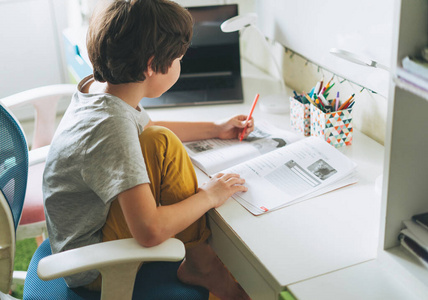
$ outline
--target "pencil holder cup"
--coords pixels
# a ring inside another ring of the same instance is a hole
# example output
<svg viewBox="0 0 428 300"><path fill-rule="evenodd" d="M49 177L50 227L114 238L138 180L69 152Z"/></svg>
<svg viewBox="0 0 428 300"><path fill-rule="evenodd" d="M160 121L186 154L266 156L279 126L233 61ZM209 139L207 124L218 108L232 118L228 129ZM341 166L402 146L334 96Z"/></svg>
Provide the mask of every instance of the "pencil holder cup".
<svg viewBox="0 0 428 300"><path fill-rule="evenodd" d="M311 135L320 137L332 145L337 148L347 145L351 145L353 137L352 112L352 108L333 112L329 113L325 113L315 106L311 105L310 109L311 121Z"/></svg>
<svg viewBox="0 0 428 300"><path fill-rule="evenodd" d="M310 104L304 104L292 97L290 97L290 119L291 127L298 132L302 133L305 136L309 136L311 131L310 120Z"/></svg>

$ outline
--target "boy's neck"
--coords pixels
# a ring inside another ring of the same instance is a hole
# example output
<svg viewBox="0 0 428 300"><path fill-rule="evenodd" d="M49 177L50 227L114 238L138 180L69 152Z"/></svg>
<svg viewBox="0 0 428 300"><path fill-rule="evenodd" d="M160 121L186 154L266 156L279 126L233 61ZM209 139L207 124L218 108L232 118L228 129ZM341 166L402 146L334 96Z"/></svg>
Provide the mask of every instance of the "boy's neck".
<svg viewBox="0 0 428 300"><path fill-rule="evenodd" d="M81 91L85 93L107 93L117 97L136 109L140 101L144 96L144 90L142 82L136 83L118 84L116 85L105 82L104 83L96 81L92 81L84 86Z"/></svg>
<svg viewBox="0 0 428 300"><path fill-rule="evenodd" d="M113 85L107 82L105 87L104 92L115 96L119 98L131 106L136 108L141 100L144 96L144 89L143 87L144 85L141 81L136 83L130 83Z"/></svg>

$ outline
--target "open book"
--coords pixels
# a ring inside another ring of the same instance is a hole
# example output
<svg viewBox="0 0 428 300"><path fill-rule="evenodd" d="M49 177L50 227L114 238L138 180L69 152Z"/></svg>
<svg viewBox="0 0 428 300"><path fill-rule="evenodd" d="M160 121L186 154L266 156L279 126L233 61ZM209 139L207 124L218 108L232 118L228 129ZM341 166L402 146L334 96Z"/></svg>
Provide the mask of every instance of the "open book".
<svg viewBox="0 0 428 300"><path fill-rule="evenodd" d="M249 136L246 141L212 139L186 143L184 144L194 164L207 174L212 175L219 172L226 173L237 173L246 180L248 191L236 194L232 197L253 214L257 215L289 205L353 183L357 181L355 174L356 164L328 143L317 137L301 138L290 132L277 129L267 123L259 125Z"/></svg>

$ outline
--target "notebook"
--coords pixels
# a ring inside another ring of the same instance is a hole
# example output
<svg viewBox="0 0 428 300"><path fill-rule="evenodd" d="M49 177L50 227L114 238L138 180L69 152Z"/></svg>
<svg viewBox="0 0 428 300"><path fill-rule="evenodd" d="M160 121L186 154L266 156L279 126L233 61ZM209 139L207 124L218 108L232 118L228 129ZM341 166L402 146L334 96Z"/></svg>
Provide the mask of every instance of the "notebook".
<svg viewBox="0 0 428 300"><path fill-rule="evenodd" d="M225 33L221 31L220 26L222 22L238 14L238 4L229 5L201 6L188 8L194 19L194 30L191 45L182 60L180 77L175 85L167 92L158 98L143 98L140 103L144 108L174 106L201 105L213 104L242 103L243 98L240 59L239 32Z"/></svg>

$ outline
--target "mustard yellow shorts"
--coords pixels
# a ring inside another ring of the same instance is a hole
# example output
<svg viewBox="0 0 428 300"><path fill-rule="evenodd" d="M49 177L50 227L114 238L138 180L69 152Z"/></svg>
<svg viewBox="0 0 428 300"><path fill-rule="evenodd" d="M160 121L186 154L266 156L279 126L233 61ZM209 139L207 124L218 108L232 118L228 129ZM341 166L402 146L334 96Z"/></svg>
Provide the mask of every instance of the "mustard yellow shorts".
<svg viewBox="0 0 428 300"><path fill-rule="evenodd" d="M143 155L145 160L147 170L150 180L150 187L157 205L171 205L187 198L196 193L198 188L198 184L195 172L193 166L189 157L181 142L173 132L166 128L158 126L151 126L143 131L139 138ZM103 235L103 242L132 237L127 225L118 201L113 200L107 219L102 231ZM182 241L187 249L207 240L211 233L207 225L206 215L204 215L186 229L174 236ZM101 275L96 280L85 287L91 290L100 290L101 286Z"/></svg>

